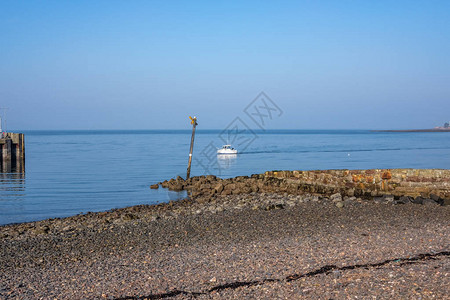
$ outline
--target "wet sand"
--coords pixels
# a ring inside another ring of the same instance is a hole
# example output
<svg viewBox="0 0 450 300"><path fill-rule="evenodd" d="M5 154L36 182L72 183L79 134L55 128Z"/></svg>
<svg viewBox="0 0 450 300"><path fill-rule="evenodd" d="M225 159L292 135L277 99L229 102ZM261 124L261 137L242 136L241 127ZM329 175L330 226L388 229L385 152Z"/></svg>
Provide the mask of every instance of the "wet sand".
<svg viewBox="0 0 450 300"><path fill-rule="evenodd" d="M299 299L396 298L409 299L445 299L450 293L450 206L409 204L397 205L358 199L344 202L341 208L330 200L314 197L251 193L247 195L233 195L221 197L204 204L189 200L154 206L140 206L101 213L95 213L67 218L0 227L0 298L5 299L210 299Z"/></svg>

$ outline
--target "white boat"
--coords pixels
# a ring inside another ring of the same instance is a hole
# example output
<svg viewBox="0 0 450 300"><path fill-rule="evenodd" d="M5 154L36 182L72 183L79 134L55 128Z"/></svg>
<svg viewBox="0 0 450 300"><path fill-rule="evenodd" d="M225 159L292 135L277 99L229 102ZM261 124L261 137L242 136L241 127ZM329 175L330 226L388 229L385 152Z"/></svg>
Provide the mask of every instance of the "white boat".
<svg viewBox="0 0 450 300"><path fill-rule="evenodd" d="M217 150L217 154L219 155L226 154L237 154L237 150L231 147L231 145L223 145L223 147L222 148Z"/></svg>

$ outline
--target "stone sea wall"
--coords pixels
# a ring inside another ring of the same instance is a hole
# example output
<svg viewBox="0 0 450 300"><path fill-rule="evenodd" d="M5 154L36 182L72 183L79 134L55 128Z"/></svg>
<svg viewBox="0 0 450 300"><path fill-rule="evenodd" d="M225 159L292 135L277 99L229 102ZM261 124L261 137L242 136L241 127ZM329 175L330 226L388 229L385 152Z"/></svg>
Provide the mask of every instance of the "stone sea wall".
<svg viewBox="0 0 450 300"><path fill-rule="evenodd" d="M266 176L283 179L289 181L313 185L322 189L333 189L349 196L379 196L388 194L396 196L410 196L415 197L419 196L428 197L433 194L443 198L450 198L450 170L434 169L372 169L368 170L336 170L314 171L272 171L264 173Z"/></svg>
<svg viewBox="0 0 450 300"><path fill-rule="evenodd" d="M410 199L432 199L441 204L450 202L450 170L434 169L371 169L369 170L329 170L307 171L269 171L262 174L255 174L251 176L240 176L223 180L213 175L193 177L186 181L180 177L159 183L162 187L174 190L187 190L191 197L197 198L201 201L207 201L217 195L224 195L247 194L254 192L283 193L298 195L306 193L328 196L338 193L344 196L351 197L370 198L388 196L398 199L402 197L410 197ZM158 184L151 187L157 188Z"/></svg>

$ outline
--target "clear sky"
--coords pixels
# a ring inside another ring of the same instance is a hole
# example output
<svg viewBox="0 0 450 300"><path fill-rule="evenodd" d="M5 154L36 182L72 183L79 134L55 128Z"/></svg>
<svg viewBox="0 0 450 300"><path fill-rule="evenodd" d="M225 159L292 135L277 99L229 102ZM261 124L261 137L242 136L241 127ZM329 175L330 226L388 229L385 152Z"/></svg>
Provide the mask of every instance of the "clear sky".
<svg viewBox="0 0 450 300"><path fill-rule="evenodd" d="M237 116L242 116L244 108L263 90L285 112L266 126L272 129L351 129L430 128L450 120L450 1L95 1L2 1L0 5L0 107L8 107L7 114L8 129L189 129L188 115L197 115L201 129L222 129Z"/></svg>

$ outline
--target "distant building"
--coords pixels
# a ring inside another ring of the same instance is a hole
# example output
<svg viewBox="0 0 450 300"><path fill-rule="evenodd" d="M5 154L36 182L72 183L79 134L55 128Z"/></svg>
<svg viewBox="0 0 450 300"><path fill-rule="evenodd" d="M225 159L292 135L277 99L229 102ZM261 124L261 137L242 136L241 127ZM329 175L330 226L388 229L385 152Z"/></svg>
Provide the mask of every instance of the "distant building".
<svg viewBox="0 0 450 300"><path fill-rule="evenodd" d="M443 124L445 125L442 126L438 126L433 129L441 130L445 129L446 130L450 130L450 121Z"/></svg>

